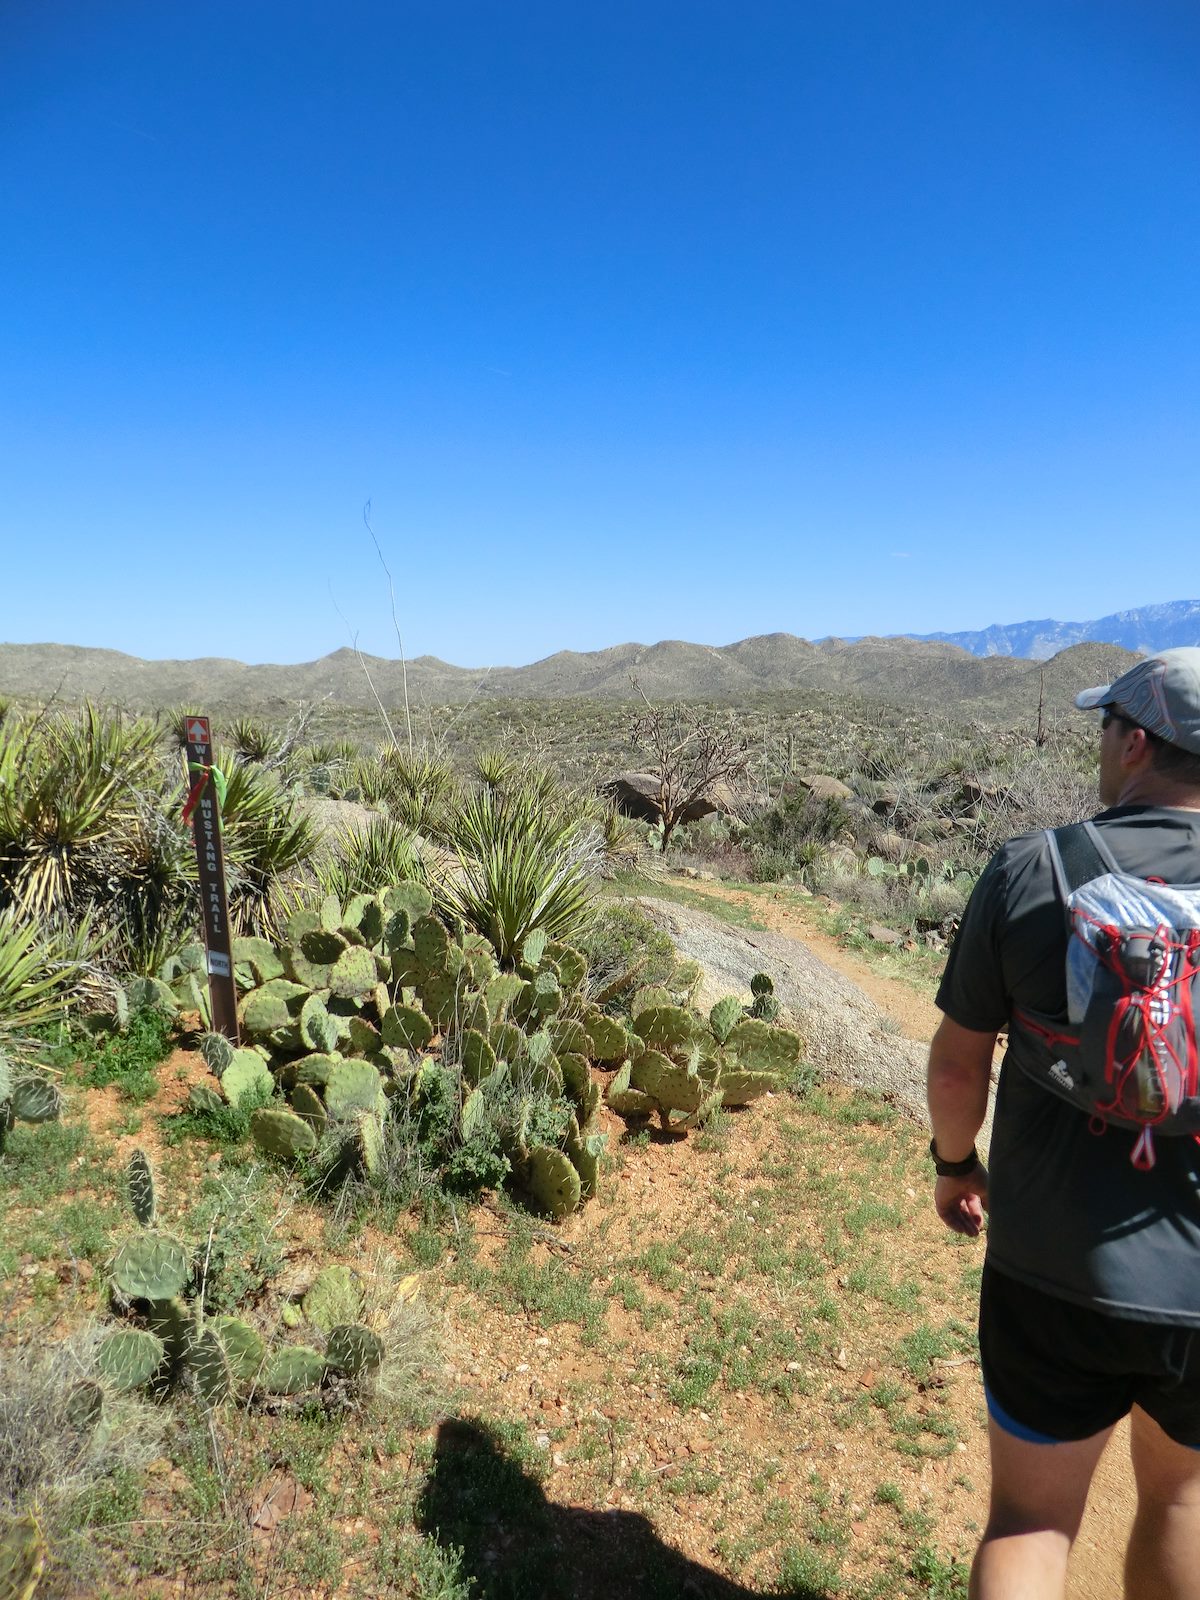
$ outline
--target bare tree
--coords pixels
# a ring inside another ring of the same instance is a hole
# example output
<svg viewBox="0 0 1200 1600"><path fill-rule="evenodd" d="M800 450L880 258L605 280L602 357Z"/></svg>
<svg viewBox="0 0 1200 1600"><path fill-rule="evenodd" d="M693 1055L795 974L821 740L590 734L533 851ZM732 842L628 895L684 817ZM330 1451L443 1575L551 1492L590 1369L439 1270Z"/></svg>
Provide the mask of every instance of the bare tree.
<svg viewBox="0 0 1200 1600"><path fill-rule="evenodd" d="M719 785L736 785L746 774L750 760L747 737L739 734L732 717L718 721L700 709L676 703L661 707L652 705L634 678L633 685L646 709L633 722L630 732L631 743L648 756L647 770L657 783L657 792L646 797L658 816L662 833L661 848L665 851L674 830L696 804L711 796Z"/></svg>

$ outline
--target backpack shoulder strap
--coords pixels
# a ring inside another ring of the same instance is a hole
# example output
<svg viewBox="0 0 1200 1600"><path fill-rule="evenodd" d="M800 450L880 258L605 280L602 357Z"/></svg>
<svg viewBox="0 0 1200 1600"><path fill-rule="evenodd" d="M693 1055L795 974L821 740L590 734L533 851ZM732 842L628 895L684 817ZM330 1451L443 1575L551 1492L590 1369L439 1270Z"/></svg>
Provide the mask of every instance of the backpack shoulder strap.
<svg viewBox="0 0 1200 1600"><path fill-rule="evenodd" d="M1070 893L1098 877L1110 872L1120 873L1121 869L1091 820L1047 830L1045 835L1059 897L1064 906Z"/></svg>

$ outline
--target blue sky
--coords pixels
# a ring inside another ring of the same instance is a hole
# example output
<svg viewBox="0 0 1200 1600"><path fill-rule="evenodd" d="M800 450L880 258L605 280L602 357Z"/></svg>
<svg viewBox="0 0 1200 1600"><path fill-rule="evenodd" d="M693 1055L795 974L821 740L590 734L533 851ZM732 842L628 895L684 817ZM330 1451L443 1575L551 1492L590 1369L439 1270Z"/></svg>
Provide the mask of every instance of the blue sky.
<svg viewBox="0 0 1200 1600"><path fill-rule="evenodd" d="M0 639L102 645L145 656L307 660L347 643L396 654L385 583L361 519L365 501L394 575L405 649L471 665L526 662L556 650L673 637L718 644L777 629L808 636L955 629L1041 616L1076 619L1195 594L1200 415L1200 8L1157 0L905 0L603 0L142 3L138 0L9 0L0 10Z"/></svg>

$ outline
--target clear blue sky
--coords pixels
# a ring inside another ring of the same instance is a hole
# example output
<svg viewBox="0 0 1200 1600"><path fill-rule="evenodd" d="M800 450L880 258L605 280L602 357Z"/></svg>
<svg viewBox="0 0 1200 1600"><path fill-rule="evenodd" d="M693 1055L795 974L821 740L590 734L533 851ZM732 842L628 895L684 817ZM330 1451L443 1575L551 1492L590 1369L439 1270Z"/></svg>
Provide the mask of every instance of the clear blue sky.
<svg viewBox="0 0 1200 1600"><path fill-rule="evenodd" d="M717 644L776 629L808 636L955 629L1042 616L1078 619L1200 592L1196 534L1200 487L1200 8L1191 0L728 0L337 0L203 0L8 0L0 9L0 639L103 645L146 656L228 655L254 661L311 659L348 642L395 655L385 584L360 517L366 500L394 573L405 647L468 665L526 662L555 650L675 637Z"/></svg>

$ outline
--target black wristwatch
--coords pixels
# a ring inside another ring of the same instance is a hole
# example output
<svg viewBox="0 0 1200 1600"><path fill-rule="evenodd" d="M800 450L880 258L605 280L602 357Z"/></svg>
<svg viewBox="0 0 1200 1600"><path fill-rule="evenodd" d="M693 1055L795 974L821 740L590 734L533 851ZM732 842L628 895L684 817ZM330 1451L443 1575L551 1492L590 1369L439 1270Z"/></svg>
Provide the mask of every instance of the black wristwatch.
<svg viewBox="0 0 1200 1600"><path fill-rule="evenodd" d="M936 1146L936 1139L931 1137L929 1149L937 1177L964 1177L973 1172L980 1164L978 1154L974 1146L968 1157L958 1161L946 1161L939 1157Z"/></svg>

